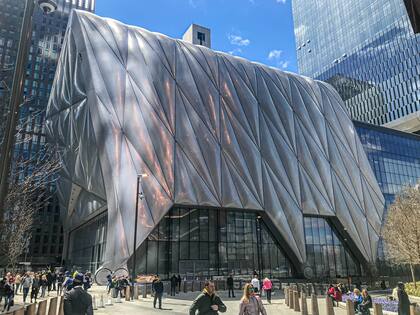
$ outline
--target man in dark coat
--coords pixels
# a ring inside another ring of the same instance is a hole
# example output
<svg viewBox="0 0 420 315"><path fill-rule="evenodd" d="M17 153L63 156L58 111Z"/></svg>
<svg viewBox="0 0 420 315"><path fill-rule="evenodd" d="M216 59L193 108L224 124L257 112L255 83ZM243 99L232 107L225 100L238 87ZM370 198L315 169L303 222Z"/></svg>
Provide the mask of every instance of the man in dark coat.
<svg viewBox="0 0 420 315"><path fill-rule="evenodd" d="M206 281L205 286L203 291L193 302L190 308L189 313L191 315L196 315L196 311L198 311L197 315L216 315L220 312L226 312L227 308L220 298L220 297L215 294L215 287L214 283L210 281Z"/></svg>
<svg viewBox="0 0 420 315"><path fill-rule="evenodd" d="M84 278L83 274L76 274L73 280L73 287L70 291L66 291L64 298L64 315L93 315L92 298L90 294L85 291L82 287Z"/></svg>
<svg viewBox="0 0 420 315"><path fill-rule="evenodd" d="M235 298L234 289L234 281L231 273L227 279L227 283L228 293L229 298L231 297Z"/></svg>
<svg viewBox="0 0 420 315"><path fill-rule="evenodd" d="M404 284L401 282L398 283L398 288L397 292L398 296L398 315L409 315L410 313L410 302L407 294L405 290Z"/></svg>
<svg viewBox="0 0 420 315"><path fill-rule="evenodd" d="M178 280L175 274L171 277L170 281L171 285L171 296L175 296L176 294L176 290L178 282Z"/></svg>
<svg viewBox="0 0 420 315"><path fill-rule="evenodd" d="M153 304L155 309L156 307L156 301L159 300L159 309L162 309L162 297L164 289L163 283L161 282L159 277L157 275L156 277L152 284L154 293L155 293L154 297L154 301Z"/></svg>

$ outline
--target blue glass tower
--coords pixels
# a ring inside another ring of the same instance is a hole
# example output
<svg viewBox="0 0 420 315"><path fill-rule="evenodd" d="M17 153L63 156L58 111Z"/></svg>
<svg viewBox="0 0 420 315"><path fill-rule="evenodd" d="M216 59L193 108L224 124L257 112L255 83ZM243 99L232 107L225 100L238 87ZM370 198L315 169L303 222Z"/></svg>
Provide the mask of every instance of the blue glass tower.
<svg viewBox="0 0 420 315"><path fill-rule="evenodd" d="M344 99L347 109L353 119L415 133L420 130L420 79L420 34L414 34L403 0L389 0L377 1L369 0L341 1L335 0L327 1L316 1L294 0L293 5L297 54L299 73L331 83Z"/></svg>

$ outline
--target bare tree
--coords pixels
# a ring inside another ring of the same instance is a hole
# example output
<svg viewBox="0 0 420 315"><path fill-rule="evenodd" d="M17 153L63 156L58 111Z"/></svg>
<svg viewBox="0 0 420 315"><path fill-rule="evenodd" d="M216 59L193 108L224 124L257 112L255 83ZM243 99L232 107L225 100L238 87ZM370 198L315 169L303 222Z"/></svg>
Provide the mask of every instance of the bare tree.
<svg viewBox="0 0 420 315"><path fill-rule="evenodd" d="M8 192L5 202L5 215L4 220L0 226L0 253L7 258L7 265L14 270L19 259L30 242L35 215L38 210L46 205L51 195L50 191L51 187L56 179L57 173L61 167L59 152L56 147L46 144L44 147L29 159L25 160L16 161L15 172L13 177L14 181L9 184Z"/></svg>
<svg viewBox="0 0 420 315"><path fill-rule="evenodd" d="M394 203L390 206L382 234L385 241L386 249L390 259L393 262L403 264L409 264L413 281L416 286L414 267L420 264L420 183L415 186L410 186L403 189L401 193L397 195Z"/></svg>

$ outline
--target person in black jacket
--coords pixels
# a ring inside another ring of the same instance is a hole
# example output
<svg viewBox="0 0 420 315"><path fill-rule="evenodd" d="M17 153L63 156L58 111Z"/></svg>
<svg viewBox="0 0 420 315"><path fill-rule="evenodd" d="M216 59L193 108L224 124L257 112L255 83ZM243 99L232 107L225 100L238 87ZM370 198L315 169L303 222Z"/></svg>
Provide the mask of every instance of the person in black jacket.
<svg viewBox="0 0 420 315"><path fill-rule="evenodd" d="M404 284L401 282L398 283L398 288L397 292L398 296L398 315L409 315L410 313L410 302L407 293L406 293Z"/></svg>
<svg viewBox="0 0 420 315"><path fill-rule="evenodd" d="M178 280L175 274L171 277L170 281L171 285L171 296L175 296L176 294L176 290L178 282Z"/></svg>
<svg viewBox="0 0 420 315"><path fill-rule="evenodd" d="M230 298L232 294L233 299L234 297L235 299L234 288L234 281L232 275L231 273L227 279L228 296Z"/></svg>
<svg viewBox="0 0 420 315"><path fill-rule="evenodd" d="M85 291L82 287L84 278L83 274L76 274L73 281L73 287L70 291L66 291L64 298L64 315L93 315L92 298L90 294Z"/></svg>
<svg viewBox="0 0 420 315"><path fill-rule="evenodd" d="M6 309L7 313L10 309L10 307L14 305L14 287L12 278L9 278L9 280L6 280L4 287L4 295L5 301L3 311L3 313Z"/></svg>
<svg viewBox="0 0 420 315"><path fill-rule="evenodd" d="M155 309L156 307L156 301L159 300L159 309L162 309L162 297L164 289L163 283L161 282L159 277L157 275L155 279L153 282L153 290L155 294L154 296L154 300L153 305Z"/></svg>
<svg viewBox="0 0 420 315"><path fill-rule="evenodd" d="M219 296L215 292L215 287L214 283L210 281L206 281L205 286L203 291L193 302L190 308L189 313L191 315L196 315L197 310L198 311L197 315L216 315L220 312L224 313L227 309L226 305L222 301Z"/></svg>

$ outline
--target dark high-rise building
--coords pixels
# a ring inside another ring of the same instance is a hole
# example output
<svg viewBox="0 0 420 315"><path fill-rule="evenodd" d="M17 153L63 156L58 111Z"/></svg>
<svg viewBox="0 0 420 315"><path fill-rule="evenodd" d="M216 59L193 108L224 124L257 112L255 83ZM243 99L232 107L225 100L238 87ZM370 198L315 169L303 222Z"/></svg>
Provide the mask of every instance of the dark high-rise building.
<svg viewBox="0 0 420 315"><path fill-rule="evenodd" d="M13 156L13 161L27 161L36 160L46 143L45 132L45 112L55 74L56 66L60 53L70 13L73 9L83 10L93 12L95 7L95 0L56 0L57 8L53 13L45 14L36 4L32 17L31 40L26 67L24 86L24 93L25 101L20 108L15 145ZM64 219L60 212L55 184L53 182L49 188L50 195L45 202L45 206L39 209L36 214L33 234L25 257L35 265L43 265L55 263L61 261L63 239L62 232L62 223ZM0 20L0 61L3 68L12 67L16 61L17 48L19 37L19 26L22 22L23 11L25 0L8 1L0 0L0 14L5 15ZM19 180L28 174L19 172L12 164L11 180ZM0 102L8 95L0 90ZM8 77L4 78L6 85L10 87ZM7 114L7 109L2 111Z"/></svg>
<svg viewBox="0 0 420 315"><path fill-rule="evenodd" d="M418 132L420 128L420 35L415 33L403 0L386 0L380 1L366 0L344 1L333 0L329 1L317 1L293 0L293 9L298 65L301 74L328 82L333 85L344 99L347 110L353 119L410 132Z"/></svg>

